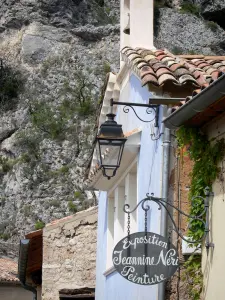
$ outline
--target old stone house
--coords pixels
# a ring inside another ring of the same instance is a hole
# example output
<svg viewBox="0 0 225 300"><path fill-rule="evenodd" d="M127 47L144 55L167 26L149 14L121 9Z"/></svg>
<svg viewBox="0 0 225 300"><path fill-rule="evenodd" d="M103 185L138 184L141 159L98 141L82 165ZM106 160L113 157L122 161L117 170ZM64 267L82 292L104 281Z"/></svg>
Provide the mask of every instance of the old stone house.
<svg viewBox="0 0 225 300"><path fill-rule="evenodd" d="M22 282L31 287L35 296L38 299L48 300L65 299L79 299L83 298L94 299L95 289L96 242L97 226L97 207L93 207L85 211L79 212L74 215L63 218L46 225L43 229L27 234L24 240L21 239L19 261L19 277Z"/></svg>
<svg viewBox="0 0 225 300"><path fill-rule="evenodd" d="M31 300L32 298L32 293L28 291L25 290L22 286L17 276L17 262L11 259L7 258L0 258L0 299L3 300Z"/></svg>

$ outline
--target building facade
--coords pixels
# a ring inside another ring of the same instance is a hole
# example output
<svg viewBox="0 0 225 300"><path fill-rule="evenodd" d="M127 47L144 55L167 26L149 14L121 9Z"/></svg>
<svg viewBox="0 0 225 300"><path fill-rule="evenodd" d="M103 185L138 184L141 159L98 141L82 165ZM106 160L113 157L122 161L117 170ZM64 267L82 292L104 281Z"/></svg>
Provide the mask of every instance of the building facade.
<svg viewBox="0 0 225 300"><path fill-rule="evenodd" d="M101 172L97 172L96 177L92 179L92 184L97 186L101 189L99 197L99 208L98 227L97 250L96 283L96 299L102 299L106 300L115 299L156 299L158 292L158 286L140 286L133 284L120 276L115 270L112 263L112 254L114 246L124 237L127 236L127 218L123 211L124 204L129 204L132 210L141 199L145 198L147 193L153 193L159 197L161 196L162 188L162 181L163 141L161 136L157 141L153 141L150 134L151 130L151 122L144 125L135 115L133 111L128 114L124 114L123 109L118 107L117 114L117 122L123 125L124 132L127 133L128 140L124 152L122 165L114 178L105 183L106 179L102 176ZM142 88L140 80L134 74L130 74L120 94L120 101L124 101L140 103L147 103L149 99L152 95L147 88ZM155 203L148 213L148 231L152 231L156 233L160 233L160 211ZM131 233L140 231L144 231L144 211L140 208L131 215ZM144 112L142 108L138 110L139 116L143 118L149 118L149 115ZM114 76L112 73L107 86L108 89ZM106 88L105 104L110 99L107 99L108 93ZM159 122L162 118L162 109L160 109ZM154 112L151 113L150 118L154 118Z"/></svg>
<svg viewBox="0 0 225 300"><path fill-rule="evenodd" d="M42 230L32 232L26 235L26 239L21 241L19 260L19 276L20 280L27 285L33 287L33 293L36 294L37 300L41 299L45 300L68 299L81 299L85 298L93 300L95 295L95 279L97 230L97 206L87 210L79 212L74 215L63 218L46 225ZM23 246L29 245L28 249Z"/></svg>
<svg viewBox="0 0 225 300"><path fill-rule="evenodd" d="M161 284L149 286L138 285L130 282L117 273L113 266L112 259L113 250L118 241L127 235L127 216L123 211L124 204L129 204L132 209L149 193L163 198L185 212L189 212L191 204L188 198L188 193L190 182L187 172L191 171L191 165L180 174L177 166L183 163L179 160L176 151L176 130L181 124L171 123L170 117L191 103L193 97L218 79L221 75L224 65L224 58L189 55L176 56L166 50L155 49L153 42L153 1L144 0L139 2L132 0L123 0L121 4L121 66L118 74L110 74L106 84L97 125L98 129L106 120L106 116L110 111L110 101L111 97L115 102L126 102L129 106L113 105L113 111L116 115L117 124L121 124L127 140L120 166L115 176L109 180L103 176L98 157L97 148L94 150L87 183L90 188L100 190L99 201L96 278L96 300L127 299L151 299L165 300L165 285ZM170 225L167 221L167 216L163 210L159 211L157 206L153 203L148 213L147 230L166 236ZM134 106L135 113L128 103L145 104L149 103L158 105L159 116L158 123L155 127L154 111L152 121L148 123L142 121L149 120L150 114L146 114L145 109ZM143 211L140 207L131 216L131 232L144 231L144 216ZM174 242L179 251L189 255L195 250L182 241L178 235L173 234ZM179 231L185 236L188 230L187 220L182 222L179 214L172 210L171 213ZM181 276L179 271L177 276L178 280L173 286L173 296L180 288ZM113 160L113 154L106 152L108 162ZM183 291L184 299L189 296Z"/></svg>

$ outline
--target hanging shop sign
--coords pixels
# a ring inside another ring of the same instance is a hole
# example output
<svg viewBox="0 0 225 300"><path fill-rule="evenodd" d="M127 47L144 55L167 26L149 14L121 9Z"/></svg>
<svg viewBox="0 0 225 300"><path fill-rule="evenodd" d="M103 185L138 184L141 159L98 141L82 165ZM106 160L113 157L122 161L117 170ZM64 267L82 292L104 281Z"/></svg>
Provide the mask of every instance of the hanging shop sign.
<svg viewBox="0 0 225 300"><path fill-rule="evenodd" d="M141 285L151 285L158 284L170 277L175 273L179 265L178 253L175 247L164 237L152 232L137 232L127 236L118 242L113 251L113 263L119 274L129 281Z"/></svg>

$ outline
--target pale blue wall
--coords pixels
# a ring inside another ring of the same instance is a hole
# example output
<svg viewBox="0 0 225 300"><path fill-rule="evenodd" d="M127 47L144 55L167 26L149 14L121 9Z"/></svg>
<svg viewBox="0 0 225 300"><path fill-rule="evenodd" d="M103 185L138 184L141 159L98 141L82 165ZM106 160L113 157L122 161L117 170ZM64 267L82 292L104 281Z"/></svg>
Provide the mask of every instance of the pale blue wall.
<svg viewBox="0 0 225 300"><path fill-rule="evenodd" d="M129 282L116 272L114 272L106 277L102 274L106 271L106 247L107 211L107 192L100 192L99 201L98 231L97 254L96 281L96 300L157 300L158 287L157 285L149 286L142 286ZM122 123L124 132L129 131L138 127L142 127L141 144L138 160L137 174L138 186L138 197L137 202L146 197L146 193L153 193L160 198L161 186L162 140L152 141L150 135L150 125L142 122L138 120L131 110L124 118L122 108L121 106L118 111L117 119L119 123ZM127 85L129 92L128 102L148 103L148 100L151 95L146 88L143 88L140 81L136 76L132 75ZM149 226L148 230L159 233L160 217L160 212L156 204L152 203L148 219ZM138 231L144 231L144 213L141 207L138 211ZM136 109L142 117L146 119L145 108Z"/></svg>

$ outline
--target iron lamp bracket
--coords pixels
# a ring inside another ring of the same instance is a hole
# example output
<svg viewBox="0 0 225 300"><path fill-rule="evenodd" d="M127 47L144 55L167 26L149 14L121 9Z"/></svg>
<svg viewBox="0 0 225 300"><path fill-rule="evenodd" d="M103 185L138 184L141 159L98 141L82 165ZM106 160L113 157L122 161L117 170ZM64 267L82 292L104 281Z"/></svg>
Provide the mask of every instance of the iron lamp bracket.
<svg viewBox="0 0 225 300"><path fill-rule="evenodd" d="M159 109L160 105L158 104L146 104L127 102L119 102L115 101L112 99L110 99L110 106L113 107L113 105L123 105L124 107L123 109L124 113L129 113L130 109L132 109L137 118L141 121L147 123L149 123L155 120L155 122L154 126L158 128L159 126ZM154 117L149 120L144 120L140 117L139 116L134 108L135 107L142 107L146 108L146 114L149 115L154 115L152 116Z"/></svg>

